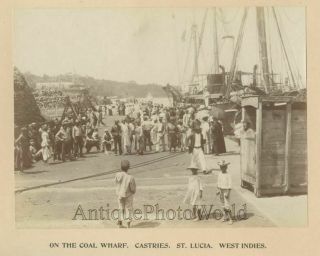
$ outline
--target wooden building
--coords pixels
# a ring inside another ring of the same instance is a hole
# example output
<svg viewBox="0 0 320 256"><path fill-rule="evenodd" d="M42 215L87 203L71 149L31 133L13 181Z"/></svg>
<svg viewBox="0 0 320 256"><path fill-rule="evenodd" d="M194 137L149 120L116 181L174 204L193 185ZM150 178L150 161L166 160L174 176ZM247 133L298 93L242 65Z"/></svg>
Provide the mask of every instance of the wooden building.
<svg viewBox="0 0 320 256"><path fill-rule="evenodd" d="M251 126L251 130L243 131L241 135L241 185L244 187L252 187L257 197L266 196L303 193L307 193L307 188L308 180L307 175L308 171L307 164L307 107L306 100L302 100L291 96L249 96L242 99L242 120L250 122Z"/></svg>

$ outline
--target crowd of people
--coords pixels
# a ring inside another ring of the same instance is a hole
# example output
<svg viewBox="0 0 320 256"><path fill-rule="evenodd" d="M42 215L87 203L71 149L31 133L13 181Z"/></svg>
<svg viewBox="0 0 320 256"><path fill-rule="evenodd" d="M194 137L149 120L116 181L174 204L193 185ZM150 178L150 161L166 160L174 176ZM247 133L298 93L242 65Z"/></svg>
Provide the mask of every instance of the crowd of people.
<svg viewBox="0 0 320 256"><path fill-rule="evenodd" d="M171 151L169 152L186 151L193 147L195 152L201 148L205 154L220 154L226 152L223 133L223 128L221 123L218 119L205 116L197 119L197 109L194 107L180 107L170 108L159 105L146 104L132 107L130 111L126 111L125 106L119 103L119 119L115 121L114 125L108 130L103 120L108 117L110 106L100 106L95 109L89 109L75 117L67 115L62 121L55 119L54 121L43 124L34 123L22 128L20 133L15 142L15 163L16 169L21 170L28 168L35 162L41 160L47 163L50 158L54 161L59 161L74 160L79 157L83 157L85 153L89 153L92 149L107 154L115 153L115 155L130 154L142 155L149 152ZM206 170L202 154L197 153L195 157L195 161L199 162L204 172ZM201 145L195 144L194 134L198 132L201 136ZM104 127L103 135L99 133L99 127Z"/></svg>
<svg viewBox="0 0 320 256"><path fill-rule="evenodd" d="M113 114L108 111L111 106L102 106L88 109L77 116L67 115L61 121L57 119L43 124L32 123L25 127L21 128L20 133L15 142L15 169L22 171L29 167L35 162L41 160L47 164L50 159L57 161L75 160L95 148L97 152L102 152L106 154L123 155L142 155L148 152L188 152L192 158L188 168L191 172L188 183L188 188L183 202L192 206L194 220L200 220L204 218L198 207L203 203L203 187L201 179L198 175L199 170L205 174L209 173L206 163L205 154L213 154L218 155L226 152L222 122L216 118L208 115L200 115L201 108L193 106L165 107L161 105L143 104L136 105L129 108L119 106L118 118L108 130L104 120ZM131 219L130 214L133 209L133 197L136 191L136 185L133 177L127 173L130 166L129 160L121 160L121 171L117 173L115 179L120 212L118 224L122 228L125 220L130 228ZM217 193L222 204L223 216L223 221L233 224L233 217L231 213L230 193L231 189L231 178L227 171L229 163L223 160L217 163L222 171L218 174ZM255 135L248 122L243 122L243 130L247 138L253 141ZM101 137L99 128L104 129Z"/></svg>
<svg viewBox="0 0 320 256"><path fill-rule="evenodd" d="M224 140L222 123L216 118L212 118L208 116L204 116L201 118L197 118L197 111L194 107L184 108L168 108L157 105L158 106L147 105L139 108L126 115L122 120L116 120L114 124L110 130L104 130L107 137L108 144L113 149L115 154L133 154L142 155L146 152L155 150L155 152L166 151L174 152L179 151L185 152L189 147L191 136L197 129L200 130L204 141L204 153L217 155L226 152L225 144Z"/></svg>
<svg viewBox="0 0 320 256"><path fill-rule="evenodd" d="M50 159L57 161L75 160L76 158L84 156L83 152L85 148L88 154L92 148L95 147L99 150L101 145L98 130L99 126L104 125L102 111L93 109L89 109L85 112L80 114L76 117L71 114L66 116L62 121L58 119L41 124L37 123L33 123L21 128L17 137L15 140L15 169L22 171L32 166L32 164L40 160L46 162Z"/></svg>

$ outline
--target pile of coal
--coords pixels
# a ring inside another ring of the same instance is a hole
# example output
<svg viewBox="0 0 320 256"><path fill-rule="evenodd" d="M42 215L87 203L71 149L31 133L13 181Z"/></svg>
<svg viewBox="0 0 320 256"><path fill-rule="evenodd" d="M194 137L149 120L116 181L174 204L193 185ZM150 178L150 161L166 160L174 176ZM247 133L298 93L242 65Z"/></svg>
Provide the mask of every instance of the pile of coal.
<svg viewBox="0 0 320 256"><path fill-rule="evenodd" d="M14 122L16 127L21 127L30 124L34 122L38 123L46 120L41 116L40 110L36 103L35 99L32 93L31 89L28 85L22 73L16 68L14 68Z"/></svg>

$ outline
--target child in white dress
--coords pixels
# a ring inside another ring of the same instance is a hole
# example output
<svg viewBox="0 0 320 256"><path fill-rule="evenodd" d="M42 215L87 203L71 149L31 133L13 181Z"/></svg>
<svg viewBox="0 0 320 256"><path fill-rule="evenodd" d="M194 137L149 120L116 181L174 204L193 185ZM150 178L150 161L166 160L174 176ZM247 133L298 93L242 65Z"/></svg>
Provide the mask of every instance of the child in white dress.
<svg viewBox="0 0 320 256"><path fill-rule="evenodd" d="M187 168L187 169L191 170L192 174L189 178L188 185L188 189L186 195L183 202L191 205L193 209L193 214L196 222L197 221L201 219L201 209L197 206L201 206L202 201L203 187L202 181L198 175L198 168L194 165L191 166Z"/></svg>
<svg viewBox="0 0 320 256"><path fill-rule="evenodd" d="M217 164L219 165L221 171L218 176L217 187L218 190L216 194L220 196L220 202L222 203L223 213L224 211L224 216L222 220L224 222L229 221L229 225L233 223L231 211L230 200L230 195L232 183L231 182L231 177L229 173L227 173L227 168L230 163L227 163L223 160Z"/></svg>

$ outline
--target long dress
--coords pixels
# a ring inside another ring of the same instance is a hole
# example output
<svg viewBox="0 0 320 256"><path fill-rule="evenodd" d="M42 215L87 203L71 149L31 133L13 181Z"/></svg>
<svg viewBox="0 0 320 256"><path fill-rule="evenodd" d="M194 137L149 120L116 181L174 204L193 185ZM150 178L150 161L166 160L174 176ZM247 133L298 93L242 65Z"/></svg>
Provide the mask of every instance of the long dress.
<svg viewBox="0 0 320 256"><path fill-rule="evenodd" d="M245 131L246 130L241 131L240 135L241 137L241 145L240 143L241 151L241 155L245 156L246 157L241 157L241 168L247 171L245 172L253 175L256 170L255 161L256 156L255 152L256 144L256 135L255 131L250 128L249 129Z"/></svg>
<svg viewBox="0 0 320 256"><path fill-rule="evenodd" d="M49 146L49 136L48 132L44 131L43 131L41 135L42 140L41 144L42 150L42 156L44 161L46 162L51 156L51 152Z"/></svg>
<svg viewBox="0 0 320 256"><path fill-rule="evenodd" d="M211 130L212 146L212 152L213 154L217 154L226 153L226 149L222 127L217 121L216 123L214 123L210 130Z"/></svg>
<svg viewBox="0 0 320 256"><path fill-rule="evenodd" d="M126 152L127 153L128 153L130 152L127 152L128 150L129 145L130 147L130 134L129 129L127 124L123 124L121 125L122 131L122 141L124 149Z"/></svg>

